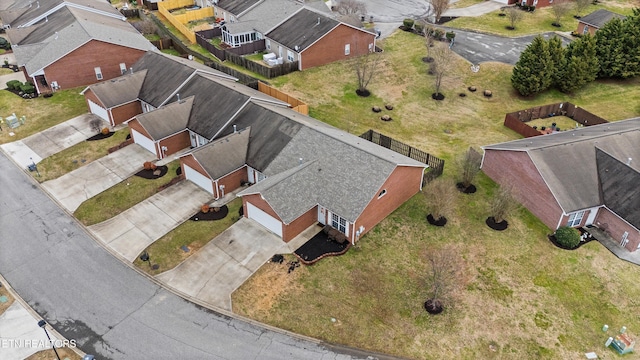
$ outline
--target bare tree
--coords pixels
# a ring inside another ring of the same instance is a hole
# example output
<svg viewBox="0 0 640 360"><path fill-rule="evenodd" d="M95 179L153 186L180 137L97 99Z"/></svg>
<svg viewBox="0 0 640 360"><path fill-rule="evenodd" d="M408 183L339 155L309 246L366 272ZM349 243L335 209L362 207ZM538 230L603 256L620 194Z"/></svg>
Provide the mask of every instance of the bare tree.
<svg viewBox="0 0 640 360"><path fill-rule="evenodd" d="M355 68L358 81L358 88L356 92L361 96L368 96L369 92L367 89L368 84L369 84L376 72L378 67L381 56L370 50L367 54L357 57L354 62L354 68Z"/></svg>
<svg viewBox="0 0 640 360"><path fill-rule="evenodd" d="M145 19L145 20L137 22L134 22L133 25L139 32L145 35L151 34L155 34L157 31L157 27L153 21L149 19Z"/></svg>
<svg viewBox="0 0 640 360"><path fill-rule="evenodd" d="M435 92L432 94L432 98L438 100L444 100L444 95L440 91L443 79L451 70L453 66L452 61L452 52L449 47L443 44L436 45L431 52L434 60L431 64L430 71L434 77Z"/></svg>
<svg viewBox="0 0 640 360"><path fill-rule="evenodd" d="M443 178L437 178L429 183L423 190L423 194L428 204L428 209L434 221L444 221L446 224L446 218L451 212L453 208L453 202L455 198L454 185L451 181Z"/></svg>
<svg viewBox="0 0 640 360"><path fill-rule="evenodd" d="M430 26L426 26L424 30L425 41L427 49L427 57L423 60L428 63L433 62L434 59L431 55L431 49L434 45L435 42L434 37L434 33L435 29Z"/></svg>
<svg viewBox="0 0 640 360"><path fill-rule="evenodd" d="M510 214L516 207L516 203L512 195L512 190L508 187L504 186L500 186L491 201L491 213L493 218L496 223L500 223L506 219L506 216Z"/></svg>
<svg viewBox="0 0 640 360"><path fill-rule="evenodd" d="M430 313L435 314L440 313L444 308L445 303L450 299L452 293L456 288L459 281L461 263L458 253L451 247L447 247L428 253L426 259L429 266L426 276L426 281L428 292L428 298L424 304L424 308Z"/></svg>
<svg viewBox="0 0 640 360"><path fill-rule="evenodd" d="M460 170L461 184L463 189L467 189L471 186L474 179L480 170L481 163L482 157L474 148L470 147L459 160Z"/></svg>
<svg viewBox="0 0 640 360"><path fill-rule="evenodd" d="M367 11L365 3L357 0L340 0L336 6L335 11L344 16L364 16Z"/></svg>
<svg viewBox="0 0 640 360"><path fill-rule="evenodd" d="M95 132L98 133L100 133L102 129L102 120L98 119L92 119L89 124L91 129Z"/></svg>
<svg viewBox="0 0 640 360"><path fill-rule="evenodd" d="M430 0L431 6L431 8L435 17L435 23L439 22L441 17L444 13L445 11L449 9L449 0Z"/></svg>
<svg viewBox="0 0 640 360"><path fill-rule="evenodd" d="M510 28L509 26L510 31L515 29L515 24L521 20L523 16L523 12L519 9L515 7L510 7L506 9L506 15L510 22Z"/></svg>
<svg viewBox="0 0 640 360"><path fill-rule="evenodd" d="M576 0L575 7L576 13L576 17L580 17L583 10L584 11L592 2L592 0Z"/></svg>
<svg viewBox="0 0 640 360"><path fill-rule="evenodd" d="M561 27L562 26L561 22L561 18L567 14L571 11L572 5L568 1L564 0L556 0L552 6L551 5L552 11L556 21L551 24L557 27Z"/></svg>

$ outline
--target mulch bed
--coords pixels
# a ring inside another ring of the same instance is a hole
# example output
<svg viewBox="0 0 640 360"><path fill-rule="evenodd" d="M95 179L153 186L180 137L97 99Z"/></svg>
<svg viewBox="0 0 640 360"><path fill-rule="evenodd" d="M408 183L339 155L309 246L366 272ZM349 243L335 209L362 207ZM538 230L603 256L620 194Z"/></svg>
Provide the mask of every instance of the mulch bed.
<svg viewBox="0 0 640 360"><path fill-rule="evenodd" d="M212 207L207 213L199 212L190 218L190 220L195 221L209 221L220 220L224 218L228 215L229 211L227 205L223 205L218 211L214 211Z"/></svg>
<svg viewBox="0 0 640 360"><path fill-rule="evenodd" d="M327 256L336 256L341 255L347 252L351 245L349 241L346 241L341 244L333 240L329 240L327 234L321 231L295 251L294 254L303 264L310 265Z"/></svg>
<svg viewBox="0 0 640 360"><path fill-rule="evenodd" d="M569 248L564 246L557 242L557 241L554 234L551 234L547 236L550 241L557 247L566 250L575 250L579 248L583 245L592 241L596 240L596 238L595 238L589 234L588 234L587 238L583 241L581 240L579 244L575 247L573 248ZM578 228L582 236L586 231L582 230L583 229Z"/></svg>
<svg viewBox="0 0 640 360"><path fill-rule="evenodd" d="M508 222L505 220L498 222L495 221L494 217L487 217L486 222L487 226L494 230L501 231L506 230L508 226Z"/></svg>
<svg viewBox="0 0 640 360"><path fill-rule="evenodd" d="M108 132L107 134L99 133L93 136L88 138L87 141L95 141L105 139L110 137L114 135L116 133L114 132Z"/></svg>
<svg viewBox="0 0 640 360"><path fill-rule="evenodd" d="M165 166L159 166L154 170L148 169L144 169L135 174L136 176L151 180L160 178L167 174L168 170L168 168L165 164ZM155 172L159 170L160 172L158 175L154 175L154 171Z"/></svg>
<svg viewBox="0 0 640 360"><path fill-rule="evenodd" d="M471 194L476 192L477 190L477 188L472 184L467 187L465 187L463 183L458 183L457 182L456 187L460 192L467 194Z"/></svg>

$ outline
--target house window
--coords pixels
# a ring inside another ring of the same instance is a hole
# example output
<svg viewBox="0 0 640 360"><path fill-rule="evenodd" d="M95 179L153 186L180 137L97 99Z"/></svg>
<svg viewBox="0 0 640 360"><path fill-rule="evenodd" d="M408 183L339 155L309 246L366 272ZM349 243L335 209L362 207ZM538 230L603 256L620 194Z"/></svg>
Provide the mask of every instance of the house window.
<svg viewBox="0 0 640 360"><path fill-rule="evenodd" d="M333 227L346 235L347 235L347 224L346 219L342 218L341 217L337 215L332 213L332 227Z"/></svg>
<svg viewBox="0 0 640 360"><path fill-rule="evenodd" d="M345 47L345 55L350 55L350 44L346 44Z"/></svg>
<svg viewBox="0 0 640 360"><path fill-rule="evenodd" d="M125 63L121 63L119 64L121 73L122 74L124 75L127 71L127 68Z"/></svg>
<svg viewBox="0 0 640 360"><path fill-rule="evenodd" d="M378 199L379 199L385 195L386 195L387 191L388 190L384 189L378 194Z"/></svg>
<svg viewBox="0 0 640 360"><path fill-rule="evenodd" d="M269 50L271 50L271 47L270 40L265 40L266 48Z"/></svg>
<svg viewBox="0 0 640 360"><path fill-rule="evenodd" d="M587 210L583 211L575 212L571 214L570 213L569 219L567 223L567 226L572 227L579 226L582 221L584 215L586 211Z"/></svg>
<svg viewBox="0 0 640 360"><path fill-rule="evenodd" d="M102 80L103 78L102 71L101 73L101 68L99 67L95 67L94 69L97 80Z"/></svg>
<svg viewBox="0 0 640 360"><path fill-rule="evenodd" d="M583 31L583 33L585 36L588 32L589 34L589 26L587 25L585 25Z"/></svg>
<svg viewBox="0 0 640 360"><path fill-rule="evenodd" d="M374 52L374 44L372 43L371 42L368 46L368 50L370 53Z"/></svg>
<svg viewBox="0 0 640 360"><path fill-rule="evenodd" d="M256 179L256 183L257 183L267 178L266 177L266 176L260 172L256 170L255 172L257 176Z"/></svg>
<svg viewBox="0 0 640 360"><path fill-rule="evenodd" d="M287 50L287 60L291 62L295 61L294 60L294 57L292 52L289 50Z"/></svg>

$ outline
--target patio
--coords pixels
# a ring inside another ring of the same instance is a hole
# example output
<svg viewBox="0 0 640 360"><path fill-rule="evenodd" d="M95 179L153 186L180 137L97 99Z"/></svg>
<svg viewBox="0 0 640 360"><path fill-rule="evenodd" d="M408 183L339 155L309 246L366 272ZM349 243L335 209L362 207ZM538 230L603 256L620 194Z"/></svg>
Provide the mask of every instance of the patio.
<svg viewBox="0 0 640 360"><path fill-rule="evenodd" d="M584 229L590 234L605 247L620 259L630 262L637 265L640 265L640 251L630 252L626 249L620 246L619 243L610 236L603 230L594 226L588 226Z"/></svg>

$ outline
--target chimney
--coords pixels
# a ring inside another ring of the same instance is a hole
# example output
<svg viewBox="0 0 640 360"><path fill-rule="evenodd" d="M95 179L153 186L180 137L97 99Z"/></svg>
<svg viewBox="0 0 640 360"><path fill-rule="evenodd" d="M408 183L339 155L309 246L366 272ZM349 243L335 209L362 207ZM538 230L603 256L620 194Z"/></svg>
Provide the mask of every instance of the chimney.
<svg viewBox="0 0 640 360"><path fill-rule="evenodd" d="M631 166L630 165L632 161L632 159L633 158L629 157L626 164L627 166Z"/></svg>

